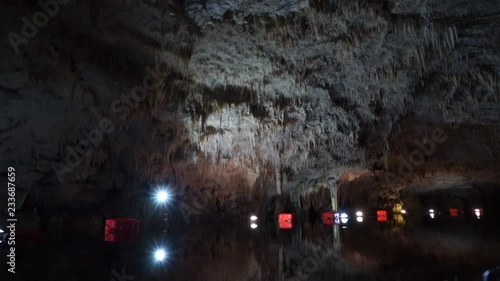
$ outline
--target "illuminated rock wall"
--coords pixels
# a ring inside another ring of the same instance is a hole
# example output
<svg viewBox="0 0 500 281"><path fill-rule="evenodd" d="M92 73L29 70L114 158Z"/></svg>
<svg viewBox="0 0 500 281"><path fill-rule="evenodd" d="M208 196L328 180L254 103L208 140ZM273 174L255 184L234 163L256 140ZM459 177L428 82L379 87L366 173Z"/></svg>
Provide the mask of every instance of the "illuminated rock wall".
<svg viewBox="0 0 500 281"><path fill-rule="evenodd" d="M471 129L453 134L455 146L447 146L446 157L434 159L435 169L449 171L465 162L477 170L498 171L499 155L498 134L500 107L499 58L498 1L391 1L212 1L74 1L64 5L29 39L23 33L23 16L30 20L42 8L28 1L10 1L0 4L3 11L1 29L3 34L15 33L21 37L3 36L1 43L0 92L3 102L0 125L2 162L19 168L20 191L31 188L35 197L52 205L67 201L58 191L84 187L73 183L85 182L86 197L102 198L103 191L112 187L137 190L144 181L170 182L182 193L186 185L196 188L215 187L214 198L244 197L253 192L270 194L308 189L329 178L337 179L345 172L367 167L379 181L379 173L390 170L399 154L409 149L404 139L423 136L417 131L430 123L449 127L453 122ZM476 127L485 137L467 144ZM463 154L462 149L485 152ZM459 161L449 155L464 155ZM82 142L93 149L81 148Z"/></svg>

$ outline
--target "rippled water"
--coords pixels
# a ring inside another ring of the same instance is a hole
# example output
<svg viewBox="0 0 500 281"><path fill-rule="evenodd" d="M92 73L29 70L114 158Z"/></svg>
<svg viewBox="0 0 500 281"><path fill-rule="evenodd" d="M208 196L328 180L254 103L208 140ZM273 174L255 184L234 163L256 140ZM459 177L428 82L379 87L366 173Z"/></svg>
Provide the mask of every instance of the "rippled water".
<svg viewBox="0 0 500 281"><path fill-rule="evenodd" d="M362 223L353 222L345 226L328 226L317 223L313 225L307 224L288 230L277 229L271 224L252 229L247 225L206 229L193 229L185 233L173 233L165 236L152 234L142 236L140 240L122 244L105 242L101 240L68 237L64 240L43 241L33 244L26 242L17 246L16 280L102 280L106 281L157 280L215 280L219 281L256 280L369 280L477 280L485 270L500 265L500 232L488 226L467 222L420 225L398 222L379 223L368 218ZM167 256L164 262L155 262L154 249L165 247Z"/></svg>

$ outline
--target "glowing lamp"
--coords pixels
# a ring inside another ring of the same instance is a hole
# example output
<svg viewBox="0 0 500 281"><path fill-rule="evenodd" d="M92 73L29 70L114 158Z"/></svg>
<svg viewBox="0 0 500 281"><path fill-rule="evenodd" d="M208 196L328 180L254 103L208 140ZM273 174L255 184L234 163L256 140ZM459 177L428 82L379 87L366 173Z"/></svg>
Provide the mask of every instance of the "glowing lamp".
<svg viewBox="0 0 500 281"><path fill-rule="evenodd" d="M459 213L458 209L454 208L450 208L452 209L449 209L450 215L452 217L458 217Z"/></svg>
<svg viewBox="0 0 500 281"><path fill-rule="evenodd" d="M154 254L155 260L158 262L163 262L166 257L166 253L164 249L157 249Z"/></svg>
<svg viewBox="0 0 500 281"><path fill-rule="evenodd" d="M377 221L380 222L386 222L388 220L387 215L387 211L385 210L379 210L376 212L377 216Z"/></svg>
<svg viewBox="0 0 500 281"><path fill-rule="evenodd" d="M292 229L293 227L293 223L290 221L283 221L279 222L279 228L282 229Z"/></svg>
<svg viewBox="0 0 500 281"><path fill-rule="evenodd" d="M156 200L157 202L162 204L168 202L171 198L171 197L168 191L164 189L161 189L156 192Z"/></svg>
<svg viewBox="0 0 500 281"><path fill-rule="evenodd" d="M332 212L324 212L322 215L322 221L333 221L334 219L334 213Z"/></svg>
<svg viewBox="0 0 500 281"><path fill-rule="evenodd" d="M483 214L483 210L479 208L474 208L476 209L473 209L475 215L479 220L480 218Z"/></svg>
<svg viewBox="0 0 500 281"><path fill-rule="evenodd" d="M292 222L293 216L292 214L284 213L283 214L279 214L278 217L278 222Z"/></svg>

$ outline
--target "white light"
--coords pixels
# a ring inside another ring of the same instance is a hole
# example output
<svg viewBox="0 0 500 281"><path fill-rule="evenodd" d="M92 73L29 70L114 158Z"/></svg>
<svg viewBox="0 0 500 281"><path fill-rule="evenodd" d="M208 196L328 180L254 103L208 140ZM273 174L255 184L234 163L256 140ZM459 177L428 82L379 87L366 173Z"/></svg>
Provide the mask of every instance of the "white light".
<svg viewBox="0 0 500 281"><path fill-rule="evenodd" d="M357 211L356 214L357 217L359 217L363 216L363 212L359 211Z"/></svg>
<svg viewBox="0 0 500 281"><path fill-rule="evenodd" d="M489 280L489 275L491 274L491 270L488 270L483 273L483 279L481 280Z"/></svg>
<svg viewBox="0 0 500 281"><path fill-rule="evenodd" d="M344 217L343 216L340 220L342 224L343 223L344 224L348 222L348 218Z"/></svg>
<svg viewBox="0 0 500 281"><path fill-rule="evenodd" d="M429 213L434 213L434 210L433 209L429 209Z"/></svg>
<svg viewBox="0 0 500 281"><path fill-rule="evenodd" d="M363 217L362 216L358 216L357 218L357 222L361 222L359 223L363 222Z"/></svg>
<svg viewBox="0 0 500 281"><path fill-rule="evenodd" d="M255 229L259 226L255 223L253 223L249 226L253 229Z"/></svg>
<svg viewBox="0 0 500 281"><path fill-rule="evenodd" d="M342 213L341 215L340 213L340 218L348 218L348 215L346 213Z"/></svg>
<svg viewBox="0 0 500 281"><path fill-rule="evenodd" d="M250 217L251 222L252 221L256 221L258 219L257 216L253 215Z"/></svg>
<svg viewBox="0 0 500 281"><path fill-rule="evenodd" d="M168 198L168 195L166 191L159 191L157 195L157 199L161 202L165 202Z"/></svg>
<svg viewBox="0 0 500 281"><path fill-rule="evenodd" d="M165 250L161 249L157 249L159 250L156 250L154 256L155 254L155 260L160 262L164 260L166 256L166 254Z"/></svg>
<svg viewBox="0 0 500 281"><path fill-rule="evenodd" d="M434 213L430 213L430 216L433 220L435 216L435 214Z"/></svg>
<svg viewBox="0 0 500 281"><path fill-rule="evenodd" d="M478 212L480 212L480 209L475 209L474 211L477 213Z"/></svg>
<svg viewBox="0 0 500 281"><path fill-rule="evenodd" d="M5 232L1 229L0 228L0 233L4 233Z"/></svg>
<svg viewBox="0 0 500 281"><path fill-rule="evenodd" d="M171 197L168 191L164 189L160 189L162 190L158 190L156 194L156 201L159 203L164 203L170 200Z"/></svg>
<svg viewBox="0 0 500 281"><path fill-rule="evenodd" d="M406 210L402 209L404 210L401 210L401 214L406 214Z"/></svg>

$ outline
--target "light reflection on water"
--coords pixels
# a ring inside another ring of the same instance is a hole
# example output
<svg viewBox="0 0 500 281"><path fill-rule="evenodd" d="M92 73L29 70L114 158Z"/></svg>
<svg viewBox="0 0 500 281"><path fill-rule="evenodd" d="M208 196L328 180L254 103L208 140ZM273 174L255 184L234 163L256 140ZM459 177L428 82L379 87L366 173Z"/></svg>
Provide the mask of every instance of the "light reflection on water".
<svg viewBox="0 0 500 281"><path fill-rule="evenodd" d="M144 280L187 280L191 281L224 280L312 280L409 280L473 280L481 275L484 270L500 265L500 235L490 229L465 224L435 227L398 226L378 223L374 220L365 219L363 223L353 222L346 227L304 224L299 228L280 230L271 226L259 225L259 229L252 229L248 226L238 228L199 230L167 237L147 237L135 242L123 244L112 244L91 240L42 243L36 246L19 246L18 273L19 280L66 280ZM154 262L155 251L160 246L164 247L169 256L163 263Z"/></svg>

